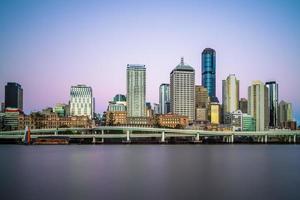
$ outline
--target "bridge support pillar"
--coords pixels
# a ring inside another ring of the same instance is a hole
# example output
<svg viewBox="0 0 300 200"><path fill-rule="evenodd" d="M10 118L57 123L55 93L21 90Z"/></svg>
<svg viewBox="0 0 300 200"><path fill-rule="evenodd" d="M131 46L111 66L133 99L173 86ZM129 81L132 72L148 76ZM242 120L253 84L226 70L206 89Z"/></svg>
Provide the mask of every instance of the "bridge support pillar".
<svg viewBox="0 0 300 200"><path fill-rule="evenodd" d="M292 137L290 136L288 136L288 142L291 143L292 141Z"/></svg>
<svg viewBox="0 0 300 200"><path fill-rule="evenodd" d="M234 143L234 135L232 133L231 137L231 141L229 142Z"/></svg>
<svg viewBox="0 0 300 200"><path fill-rule="evenodd" d="M268 135L265 135L264 142L265 143L267 144L268 142Z"/></svg>
<svg viewBox="0 0 300 200"><path fill-rule="evenodd" d="M58 135L57 130L54 132L54 135Z"/></svg>
<svg viewBox="0 0 300 200"><path fill-rule="evenodd" d="M130 142L130 131L128 129L126 132L126 141L129 142Z"/></svg>
<svg viewBox="0 0 300 200"><path fill-rule="evenodd" d="M200 140L200 135L201 134L197 133L195 139L196 142L199 142Z"/></svg>
<svg viewBox="0 0 300 200"><path fill-rule="evenodd" d="M94 145L96 142L96 138L94 136L92 142Z"/></svg>
<svg viewBox="0 0 300 200"><path fill-rule="evenodd" d="M297 139L296 135L293 135L293 143L296 144L297 140Z"/></svg>
<svg viewBox="0 0 300 200"><path fill-rule="evenodd" d="M104 131L105 130L101 130L101 136L102 134L101 142L104 143L104 137L103 139Z"/></svg>
<svg viewBox="0 0 300 200"><path fill-rule="evenodd" d="M162 131L161 142L164 143L165 141L165 131Z"/></svg>

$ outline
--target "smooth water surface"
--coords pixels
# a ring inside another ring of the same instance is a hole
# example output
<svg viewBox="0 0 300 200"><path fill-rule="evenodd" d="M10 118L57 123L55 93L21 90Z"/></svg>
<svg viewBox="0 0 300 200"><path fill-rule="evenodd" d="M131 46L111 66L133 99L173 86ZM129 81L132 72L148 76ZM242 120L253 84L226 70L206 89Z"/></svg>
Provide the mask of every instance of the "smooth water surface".
<svg viewBox="0 0 300 200"><path fill-rule="evenodd" d="M263 199L300 199L300 145L81 145L47 146L0 145L0 199L111 199L256 199Z"/></svg>

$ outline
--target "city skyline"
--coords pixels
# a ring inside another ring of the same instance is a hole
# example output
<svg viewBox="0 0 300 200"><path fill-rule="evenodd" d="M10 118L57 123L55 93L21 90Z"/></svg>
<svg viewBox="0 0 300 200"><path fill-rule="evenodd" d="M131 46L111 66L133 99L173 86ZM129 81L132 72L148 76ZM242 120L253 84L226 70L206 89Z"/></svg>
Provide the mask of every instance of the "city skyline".
<svg viewBox="0 0 300 200"><path fill-rule="evenodd" d="M106 110L107 103L116 93L126 94L126 63L144 63L147 67L147 84L146 102L159 103L158 88L161 83L168 83L169 73L178 63L178 58L183 56L196 71L195 85L201 85L201 52L208 47L215 49L217 56L217 96L221 101L222 81L230 74L236 74L240 82L240 97L247 97L247 88L253 80L270 81L276 81L279 85L279 101L284 100L293 103L295 117L299 123L300 111L300 95L295 92L300 84L297 74L300 65L297 55L299 51L299 22L290 19L297 19L299 3L292 1L292 6L284 2L279 2L256 4L245 3L231 4L226 6L219 1L214 11L217 15L211 19L216 25L212 27L200 18L205 14L197 14L196 9L205 13L205 8L211 8L212 4L205 2L198 3L193 0L185 4L176 1L173 7L169 8L163 3L158 4L157 16L165 20L158 22L152 19L151 8L155 8L155 3L131 3L126 12L108 15L114 17L110 23L100 20L100 24L96 23L97 19L102 19L99 10L108 8L108 11L118 11L124 3L117 6L106 2L102 8L95 2L81 8L92 11L77 22L74 21L83 16L79 8L82 3L70 8L66 2L58 5L57 16L52 13L56 8L55 3L47 2L43 5L2 3L0 23L4 31L0 33L1 46L0 51L1 66L0 70L1 78L0 101L4 103L4 85L8 82L16 82L21 84L24 91L24 110L28 113L32 110L39 110L57 103L67 103L69 99L69 90L72 85L83 84L91 86L96 100L96 111L100 113ZM251 10L256 10L262 22L251 23ZM178 17L176 14L181 8L185 10L192 8L191 13L184 17ZM201 23L197 23L200 28L195 28L197 22L202 22L211 29L205 35L201 33ZM147 47L134 50L123 51L132 44ZM11 21L6 18L13 18L15 12L26 15L23 19L26 23L22 24L20 14ZM236 32L233 36L219 36L217 28L228 34ZM130 11L137 8L136 12L141 15L139 20ZM119 36L118 31L124 31L120 39L113 43L111 42ZM249 11L244 14L237 9L248 7ZM269 14L262 12L265 6L269 6ZM147 33L152 24L157 30ZM110 29L102 31L101 23ZM170 33L168 28L159 29L170 23ZM90 31L78 31L81 26ZM124 16L125 22L116 16ZM275 14L282 10L280 17ZM131 29L123 29L129 24ZM189 31L181 31L182 26ZM237 31L241 26L245 31ZM69 17L77 14L74 20ZM223 29L226 25L230 25L227 30ZM43 13L46 5L48 12ZM69 8L65 14L63 8ZM240 19L234 18L237 13ZM285 53L284 49L292 49ZM192 24L188 19L194 19ZM109 33L115 33L110 38ZM107 82L112 84L107 88ZM23 25L32 21L28 26ZM75 30L75 35L70 33ZM139 30L139 34L134 33Z"/></svg>

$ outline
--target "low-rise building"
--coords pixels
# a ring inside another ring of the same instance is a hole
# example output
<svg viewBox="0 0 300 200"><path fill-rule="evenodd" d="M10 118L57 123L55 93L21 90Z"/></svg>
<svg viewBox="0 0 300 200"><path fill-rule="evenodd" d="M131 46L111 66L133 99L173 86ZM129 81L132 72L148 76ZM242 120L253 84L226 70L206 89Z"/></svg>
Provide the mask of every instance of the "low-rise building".
<svg viewBox="0 0 300 200"><path fill-rule="evenodd" d="M127 125L129 126L146 127L153 127L154 123L154 119L151 117L127 117Z"/></svg>
<svg viewBox="0 0 300 200"><path fill-rule="evenodd" d="M242 121L243 127L242 125L243 129L241 130L246 131L255 131L256 129L256 122L254 118L255 117L251 117L253 116L247 114L243 114L243 118Z"/></svg>
<svg viewBox="0 0 300 200"><path fill-rule="evenodd" d="M176 128L184 128L188 126L189 124L189 120L187 116L183 116L174 114L165 114L163 115L159 115L158 120L159 124L161 127Z"/></svg>
<svg viewBox="0 0 300 200"><path fill-rule="evenodd" d="M110 126L115 126L126 125L127 123L127 112L125 111L110 111L106 113L106 119L105 117L106 122L105 125Z"/></svg>
<svg viewBox="0 0 300 200"><path fill-rule="evenodd" d="M243 114L241 110L238 110L231 113L231 126L233 131L242 131L243 127Z"/></svg>
<svg viewBox="0 0 300 200"><path fill-rule="evenodd" d="M23 113L20 109L16 108L7 108L5 109L4 122L4 129L7 130L18 130L19 128L19 115Z"/></svg>

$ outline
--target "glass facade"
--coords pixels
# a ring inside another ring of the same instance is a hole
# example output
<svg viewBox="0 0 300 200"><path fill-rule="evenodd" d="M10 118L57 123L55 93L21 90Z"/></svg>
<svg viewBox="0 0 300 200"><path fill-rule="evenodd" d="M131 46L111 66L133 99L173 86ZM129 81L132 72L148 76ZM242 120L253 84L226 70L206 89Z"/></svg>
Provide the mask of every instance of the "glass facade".
<svg viewBox="0 0 300 200"><path fill-rule="evenodd" d="M209 97L216 97L216 54L215 50L208 48L206 48L202 53L202 84L206 89L207 87Z"/></svg>
<svg viewBox="0 0 300 200"><path fill-rule="evenodd" d="M269 103L268 104L269 108L269 112L270 116L269 126L274 128L278 126L278 84L274 81L270 81L272 82L266 82L266 85L268 89L268 99Z"/></svg>

